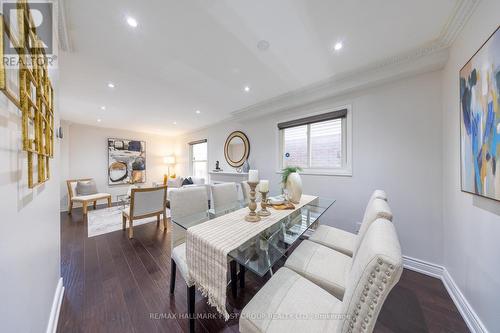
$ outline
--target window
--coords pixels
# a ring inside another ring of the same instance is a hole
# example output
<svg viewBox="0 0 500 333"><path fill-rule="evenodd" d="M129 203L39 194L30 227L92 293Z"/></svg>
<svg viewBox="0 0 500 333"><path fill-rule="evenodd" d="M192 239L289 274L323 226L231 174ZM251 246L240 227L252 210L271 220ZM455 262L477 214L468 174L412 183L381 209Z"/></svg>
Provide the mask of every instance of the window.
<svg viewBox="0 0 500 333"><path fill-rule="evenodd" d="M321 174L344 175L351 175L350 149L351 145L349 133L350 131L350 115L347 108L339 110L285 122L279 123L278 127L280 134L280 151L281 155L280 164L280 169L286 166L298 166L304 169L304 174Z"/></svg>
<svg viewBox="0 0 500 333"><path fill-rule="evenodd" d="M190 168L192 176L198 178L204 178L206 181L208 178L208 162L207 139L189 143L190 147Z"/></svg>

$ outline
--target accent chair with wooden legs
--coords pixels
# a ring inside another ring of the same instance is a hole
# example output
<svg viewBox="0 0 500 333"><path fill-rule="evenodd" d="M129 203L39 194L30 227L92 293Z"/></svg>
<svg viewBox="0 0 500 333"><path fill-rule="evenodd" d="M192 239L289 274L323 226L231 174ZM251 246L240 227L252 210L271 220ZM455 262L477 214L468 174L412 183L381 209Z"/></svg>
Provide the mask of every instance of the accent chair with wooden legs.
<svg viewBox="0 0 500 333"><path fill-rule="evenodd" d="M72 215L72 211L74 203L82 203L83 214L86 215L87 213L89 204L93 204L93 208L96 209L97 201L102 200L107 200L108 207L111 207L111 194L105 193L96 193L83 195L77 193L77 187L79 182L86 183L94 182L92 178L87 178L83 179L75 179L66 181L67 185L68 195L68 214Z"/></svg>
<svg viewBox="0 0 500 333"><path fill-rule="evenodd" d="M123 224L123 229L125 231L127 219L129 222L128 237L133 239L133 225L134 221L150 217L157 216L157 226L159 227L162 215L163 215L164 229L167 230L168 224L166 214L167 190L167 186L159 186L161 187L143 188L131 188L131 196L130 207L123 210L122 214Z"/></svg>

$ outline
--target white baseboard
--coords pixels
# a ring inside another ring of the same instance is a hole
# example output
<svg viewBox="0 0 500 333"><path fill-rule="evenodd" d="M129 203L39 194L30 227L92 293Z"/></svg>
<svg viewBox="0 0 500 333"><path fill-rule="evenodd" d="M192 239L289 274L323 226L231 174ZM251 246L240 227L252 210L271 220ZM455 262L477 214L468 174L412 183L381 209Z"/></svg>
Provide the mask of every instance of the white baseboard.
<svg viewBox="0 0 500 333"><path fill-rule="evenodd" d="M435 278L442 279L444 267L431 263L414 258L407 256L403 256L403 261L404 267L410 270L418 272Z"/></svg>
<svg viewBox="0 0 500 333"><path fill-rule="evenodd" d="M471 332L476 333L488 333L488 331L474 310L460 290L458 286L453 279L445 267L403 255L403 260L404 268L433 277L440 279L443 283L455 305L459 311Z"/></svg>
<svg viewBox="0 0 500 333"><path fill-rule="evenodd" d="M59 315L63 298L64 292L63 280L61 276L58 282L55 292L48 323L46 333L56 333L57 329Z"/></svg>
<svg viewBox="0 0 500 333"><path fill-rule="evenodd" d="M447 270L445 268L443 275L442 280L447 290L465 321L471 332L483 333L487 333L488 331L467 300L460 290L455 282Z"/></svg>

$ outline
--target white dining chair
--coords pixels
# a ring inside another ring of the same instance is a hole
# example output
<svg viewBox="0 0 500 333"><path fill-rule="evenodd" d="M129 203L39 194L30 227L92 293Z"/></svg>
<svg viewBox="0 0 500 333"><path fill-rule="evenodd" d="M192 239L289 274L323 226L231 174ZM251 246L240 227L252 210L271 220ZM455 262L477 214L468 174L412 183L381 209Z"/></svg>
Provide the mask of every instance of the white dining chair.
<svg viewBox="0 0 500 333"><path fill-rule="evenodd" d="M392 220L392 214L388 208L388 205L383 203L378 203L376 208L373 205L374 200L377 199L387 201L387 196L384 190L375 190L370 197L367 204L358 235L335 227L324 225L320 225L313 234L309 238L309 240L328 247L352 257L355 246L363 235L371 223L377 218L383 217L389 220ZM375 209L378 210L374 216Z"/></svg>
<svg viewBox="0 0 500 333"><path fill-rule="evenodd" d="M389 220L379 219L371 224L347 275L347 287L343 298L337 298L301 275L285 267L279 269L242 310L239 322L239 329L241 333L319 332L351 333L356 332L369 333L373 331L380 311L389 293L399 280L403 270L402 257L399 241L394 226Z"/></svg>
<svg viewBox="0 0 500 333"><path fill-rule="evenodd" d="M236 183L224 183L216 184L211 186L212 198L211 207L212 205L213 210L216 215L222 214L226 212L234 210L234 208L237 204L238 200L238 194L237 187Z"/></svg>
<svg viewBox="0 0 500 333"><path fill-rule="evenodd" d="M294 251L285 262L285 266L315 283L338 298L342 299L348 282L347 278L358 249L366 235L367 230L362 230L355 240L353 251L353 257L314 242L307 240L303 241ZM386 201L379 199L375 199L371 204L370 213L367 214L365 226L369 227L376 220L382 218L386 220L392 219L392 215Z"/></svg>
<svg viewBox="0 0 500 333"><path fill-rule="evenodd" d="M167 186L160 186L162 187L142 188L132 188L130 194L131 192L130 206L122 211L122 227L125 231L127 219L129 222L129 230L128 234L129 238L133 238L133 222L137 220L157 216L157 226L159 226L161 214L163 216L164 226L164 230L167 230L166 203L166 198Z"/></svg>
<svg viewBox="0 0 500 333"><path fill-rule="evenodd" d="M195 286L193 282L188 279L188 269L186 257L186 231L175 223L171 222L171 255L170 288L170 293L174 295L177 267L187 286L187 298L188 304L189 326L191 333L194 329L195 295ZM170 212L172 221L188 217L196 217L202 219L207 217L208 207L208 199L205 187L187 187L185 188L172 189L169 194L170 202Z"/></svg>

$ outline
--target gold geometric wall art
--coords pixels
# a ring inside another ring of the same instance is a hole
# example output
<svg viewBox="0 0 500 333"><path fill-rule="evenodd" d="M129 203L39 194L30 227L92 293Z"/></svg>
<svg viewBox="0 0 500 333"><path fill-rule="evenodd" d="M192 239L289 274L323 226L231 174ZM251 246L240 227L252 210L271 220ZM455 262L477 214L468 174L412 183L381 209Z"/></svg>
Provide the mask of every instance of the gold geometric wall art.
<svg viewBox="0 0 500 333"><path fill-rule="evenodd" d="M10 22L10 27L6 23L4 17L0 15L1 45L2 61L0 65L0 90L21 110L22 142L23 150L27 152L28 187L32 188L45 182L50 179L50 160L54 154L54 94L48 71L48 60L43 47L43 43L38 37L33 19L30 12L28 3L24 0L17 1L17 22ZM17 52L14 56L5 57L5 43L11 43ZM13 59L18 59L15 65L5 66L5 59ZM7 75L14 70L18 75ZM15 76L19 79L15 83Z"/></svg>

